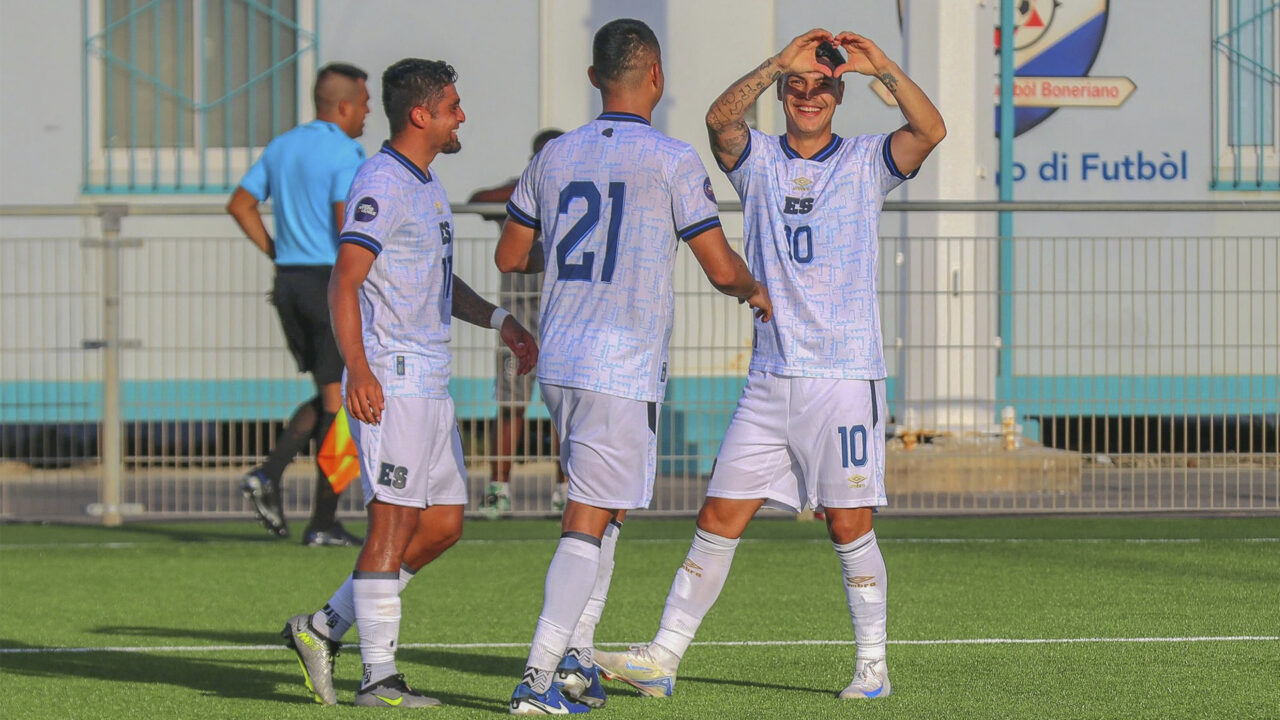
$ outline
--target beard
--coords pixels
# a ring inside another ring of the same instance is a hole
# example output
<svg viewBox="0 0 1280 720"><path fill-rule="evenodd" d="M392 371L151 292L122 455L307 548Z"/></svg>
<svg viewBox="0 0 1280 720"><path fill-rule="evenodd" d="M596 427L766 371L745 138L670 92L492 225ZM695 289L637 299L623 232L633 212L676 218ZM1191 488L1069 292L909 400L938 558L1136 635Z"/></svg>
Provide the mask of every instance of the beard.
<svg viewBox="0 0 1280 720"><path fill-rule="evenodd" d="M441 150L441 153L446 154L453 154L458 153L462 147L461 141L453 135L444 145Z"/></svg>

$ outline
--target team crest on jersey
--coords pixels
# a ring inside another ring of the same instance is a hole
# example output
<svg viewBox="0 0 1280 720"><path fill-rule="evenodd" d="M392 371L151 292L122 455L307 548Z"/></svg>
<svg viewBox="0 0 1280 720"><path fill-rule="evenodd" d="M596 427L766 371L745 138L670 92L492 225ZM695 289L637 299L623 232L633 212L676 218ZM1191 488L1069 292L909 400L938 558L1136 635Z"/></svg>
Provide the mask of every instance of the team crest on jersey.
<svg viewBox="0 0 1280 720"><path fill-rule="evenodd" d="M371 197L366 196L362 198L357 202L354 214L355 221L367 222L371 221L377 217L379 210L377 202Z"/></svg>
<svg viewBox="0 0 1280 720"><path fill-rule="evenodd" d="M713 203L717 203L716 198L710 181L709 178L704 178L703 189L705 196Z"/></svg>

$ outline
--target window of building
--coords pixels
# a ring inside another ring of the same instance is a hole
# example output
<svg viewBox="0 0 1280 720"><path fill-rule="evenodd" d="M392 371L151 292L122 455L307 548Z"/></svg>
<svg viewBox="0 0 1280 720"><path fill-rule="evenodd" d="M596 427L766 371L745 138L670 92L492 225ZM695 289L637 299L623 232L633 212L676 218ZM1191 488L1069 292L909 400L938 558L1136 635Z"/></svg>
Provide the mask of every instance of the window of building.
<svg viewBox="0 0 1280 720"><path fill-rule="evenodd" d="M85 192L120 193L226 192L233 188L263 146L276 135L298 124L300 109L310 108L310 78L315 74L315 0L94 0L86 4L84 183Z"/></svg>
<svg viewBox="0 0 1280 720"><path fill-rule="evenodd" d="M1280 85L1280 3L1276 0L1214 0L1213 14L1214 160L1212 188L1222 190L1280 190Z"/></svg>

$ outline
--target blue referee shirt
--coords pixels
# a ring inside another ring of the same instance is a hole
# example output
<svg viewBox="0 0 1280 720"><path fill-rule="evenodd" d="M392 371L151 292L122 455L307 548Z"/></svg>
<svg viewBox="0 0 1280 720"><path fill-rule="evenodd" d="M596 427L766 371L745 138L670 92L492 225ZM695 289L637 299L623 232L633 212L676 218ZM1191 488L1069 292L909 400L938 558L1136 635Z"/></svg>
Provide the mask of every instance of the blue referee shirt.
<svg viewBox="0 0 1280 720"><path fill-rule="evenodd" d="M272 197L275 229L276 264L281 266L332 265L336 262L338 229L335 224L333 204L345 200L356 171L365 158L363 147L333 123L316 120L297 127L273 139L240 182L240 186L262 202Z"/></svg>

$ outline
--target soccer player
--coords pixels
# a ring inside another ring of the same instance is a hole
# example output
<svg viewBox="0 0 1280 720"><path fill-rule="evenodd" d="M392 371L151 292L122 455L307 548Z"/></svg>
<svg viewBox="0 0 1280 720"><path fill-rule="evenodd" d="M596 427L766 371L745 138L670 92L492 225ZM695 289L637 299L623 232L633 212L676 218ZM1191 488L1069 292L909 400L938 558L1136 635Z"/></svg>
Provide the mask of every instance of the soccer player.
<svg viewBox="0 0 1280 720"><path fill-rule="evenodd" d="M493 520L511 512L510 479L512 460L525 429L525 413L531 399L534 385L532 377L515 375L516 364L512 355L505 347L498 347L495 390L498 412L495 425L490 480L482 508L485 515ZM521 324L537 335L539 322L542 275L504 273L500 280L499 303L510 310ZM514 191L518 178L513 178L499 186L477 191L469 198L468 203L507 203ZM557 462L556 471L557 488L552 494L552 509L563 511L566 489L561 468ZM531 157L537 154L547 142L564 134L561 130L549 128L537 133L533 139ZM500 229L507 214L484 214L485 219L497 221ZM558 452L558 442L553 438L553 452Z"/></svg>
<svg viewBox="0 0 1280 720"><path fill-rule="evenodd" d="M363 147L354 139L362 136L368 109L367 73L352 65L332 63L319 70L313 91L316 119L293 129L272 140L236 188L226 208L244 232L275 263L276 275L271 296L289 346L301 372L311 372L318 393L297 408L264 463L246 474L241 488L261 522L274 536L289 536L283 509L281 479L287 464L314 439L322 442L342 404L341 385L342 361L332 331L326 290L336 255L346 196L356 171L365 158ZM324 472L318 470L311 518L301 541L308 546L358 546L362 540L348 533L335 516L339 499ZM267 231L257 204L273 197L276 232L274 239Z"/></svg>
<svg viewBox="0 0 1280 720"><path fill-rule="evenodd" d="M620 653L597 653L596 660L607 676L623 680L652 696L672 694L678 664L724 585L739 538L758 509L764 505L798 512L807 504L825 509L828 534L838 555L857 646L853 681L838 694L842 698L884 698L891 692L886 663L886 568L872 528L873 507L884 505L885 376L876 283L879 215L886 194L914 174L945 133L942 117L927 97L872 41L848 31L836 36L818 28L794 39L787 47L728 88L711 106L706 119L713 152L743 201L746 253L753 271L764 277L775 304L774 323L756 326L748 379L720 449L690 551L671 585L659 630L651 643ZM842 138L831 131L832 116L845 91L840 77L846 70L877 77L896 98L907 123L889 134ZM786 134L775 138L748 128L744 113L775 82L786 120ZM846 63L834 44L850 52Z"/></svg>
<svg viewBox="0 0 1280 720"><path fill-rule="evenodd" d="M392 139L357 171L346 205L346 216L329 292L337 340L345 361L344 388L352 435L357 447L369 522L368 536L351 574L319 612L291 617L282 634L300 658L307 684L321 703L336 704L331 668L340 637L354 624L358 627L364 671L355 705L404 708L440 705L439 701L409 688L394 659L401 616L400 593L416 571L452 546L460 536L467 491L463 455L448 383L450 375L450 317L496 329L518 359L520 373L527 373L537 360L535 339L505 311L485 301L453 273L453 219L445 189L429 165L439 153L457 153L461 147L456 131L465 118L455 86L456 71L443 61L404 59L390 66L382 76L383 104L391 127Z"/></svg>
<svg viewBox="0 0 1280 720"><path fill-rule="evenodd" d="M648 25L624 18L606 24L595 34L589 78L601 93L603 112L594 120L546 145L524 172L508 205L509 216L494 257L502 272L544 271L539 383L561 440L561 460L570 485L560 541L547 570L542 608L524 674L510 701L511 714L579 713L604 704L605 698L592 657L593 636L607 593L619 529L626 510L649 505L656 463L656 425L667 376L667 347L674 315L673 268L678 244L686 243L716 289L748 303L765 320L772 310L767 293L724 237L709 179L694 149L650 127L651 114L662 96L664 81L659 42ZM542 232L541 247L533 248L537 231Z"/></svg>

